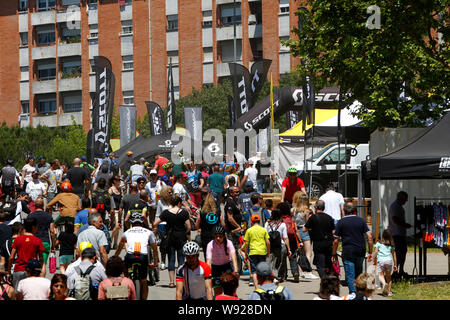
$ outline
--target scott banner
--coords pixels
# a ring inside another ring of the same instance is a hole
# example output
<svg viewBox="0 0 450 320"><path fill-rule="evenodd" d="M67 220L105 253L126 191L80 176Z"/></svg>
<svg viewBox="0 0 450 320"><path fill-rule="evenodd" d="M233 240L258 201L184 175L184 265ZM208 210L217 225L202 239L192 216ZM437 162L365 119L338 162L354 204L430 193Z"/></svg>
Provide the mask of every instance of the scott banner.
<svg viewBox="0 0 450 320"><path fill-rule="evenodd" d="M186 129L190 134L192 140L201 142L203 137L202 124L202 107L185 107L184 109L185 123L185 127Z"/></svg>
<svg viewBox="0 0 450 320"><path fill-rule="evenodd" d="M166 131L164 119L164 114L162 108L155 102L151 101L147 101L144 103L146 103L149 119L150 129L152 137L153 136L161 135L165 133L166 133Z"/></svg>
<svg viewBox="0 0 450 320"><path fill-rule="evenodd" d="M167 95L167 105L168 109L167 118L167 132L172 132L176 130L176 120L174 91L173 78L172 65L171 61L170 61L168 73Z"/></svg>
<svg viewBox="0 0 450 320"><path fill-rule="evenodd" d="M137 111L135 106L129 105L122 105L119 107L120 123L120 146L122 147L124 146L136 138L136 125Z"/></svg>
<svg viewBox="0 0 450 320"><path fill-rule="evenodd" d="M95 56L94 59L96 75L96 94L93 107L92 114L93 142L94 140L93 155L94 158L102 158L105 151L108 151L109 147L110 136L113 112L114 100L115 78L112 69L111 62L106 57L100 56Z"/></svg>

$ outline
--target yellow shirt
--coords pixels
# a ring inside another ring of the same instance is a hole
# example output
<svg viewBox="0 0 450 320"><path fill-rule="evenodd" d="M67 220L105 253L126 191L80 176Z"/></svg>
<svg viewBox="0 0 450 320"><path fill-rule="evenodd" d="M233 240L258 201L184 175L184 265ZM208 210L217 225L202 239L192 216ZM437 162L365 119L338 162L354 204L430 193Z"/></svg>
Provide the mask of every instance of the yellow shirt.
<svg viewBox="0 0 450 320"><path fill-rule="evenodd" d="M245 232L244 240L248 243L249 247L249 255L267 255L266 241L269 237L267 230L259 225L254 225Z"/></svg>

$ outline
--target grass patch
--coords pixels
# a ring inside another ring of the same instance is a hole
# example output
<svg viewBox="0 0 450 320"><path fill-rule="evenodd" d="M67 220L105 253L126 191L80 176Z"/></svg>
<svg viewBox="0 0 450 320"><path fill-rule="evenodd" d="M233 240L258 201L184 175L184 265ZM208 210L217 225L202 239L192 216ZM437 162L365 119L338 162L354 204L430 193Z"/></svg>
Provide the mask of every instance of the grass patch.
<svg viewBox="0 0 450 320"><path fill-rule="evenodd" d="M392 299L395 300L450 300L450 282L438 282L426 283L412 284L408 282L405 281L401 282L393 283L392 288L393 293Z"/></svg>

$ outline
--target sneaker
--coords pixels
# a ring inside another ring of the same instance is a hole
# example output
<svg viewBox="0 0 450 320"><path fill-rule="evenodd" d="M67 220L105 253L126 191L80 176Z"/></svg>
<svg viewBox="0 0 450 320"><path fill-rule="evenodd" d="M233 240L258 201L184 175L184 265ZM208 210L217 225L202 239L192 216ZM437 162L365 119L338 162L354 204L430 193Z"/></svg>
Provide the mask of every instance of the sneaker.
<svg viewBox="0 0 450 320"><path fill-rule="evenodd" d="M390 297L394 294L392 292L388 292L387 295L389 297Z"/></svg>
<svg viewBox="0 0 450 320"><path fill-rule="evenodd" d="M302 272L301 271L300 276L301 278L305 278L305 274Z"/></svg>
<svg viewBox="0 0 450 320"><path fill-rule="evenodd" d="M299 275L297 274L295 275L294 276L294 281L295 283L299 283Z"/></svg>
<svg viewBox="0 0 450 320"><path fill-rule="evenodd" d="M383 287L382 295L385 296L387 296L389 292L388 291L388 286L386 283Z"/></svg>
<svg viewBox="0 0 450 320"><path fill-rule="evenodd" d="M308 279L310 279L315 280L320 278L316 276L310 272L309 272L305 274L305 278Z"/></svg>
<svg viewBox="0 0 450 320"><path fill-rule="evenodd" d="M165 264L163 263L161 263L160 268L161 270L165 270L166 268Z"/></svg>
<svg viewBox="0 0 450 320"><path fill-rule="evenodd" d="M254 286L254 284L253 280L251 280L250 279L249 284L250 287Z"/></svg>

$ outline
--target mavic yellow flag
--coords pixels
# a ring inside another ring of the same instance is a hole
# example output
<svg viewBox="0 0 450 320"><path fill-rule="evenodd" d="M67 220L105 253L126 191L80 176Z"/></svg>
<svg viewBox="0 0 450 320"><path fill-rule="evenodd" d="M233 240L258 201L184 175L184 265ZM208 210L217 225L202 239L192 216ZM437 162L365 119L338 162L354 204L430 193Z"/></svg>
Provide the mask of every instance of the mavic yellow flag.
<svg viewBox="0 0 450 320"><path fill-rule="evenodd" d="M273 99L273 86L272 71L271 73L270 91L270 95L271 113L271 129L274 129L274 111L273 104L274 106Z"/></svg>

